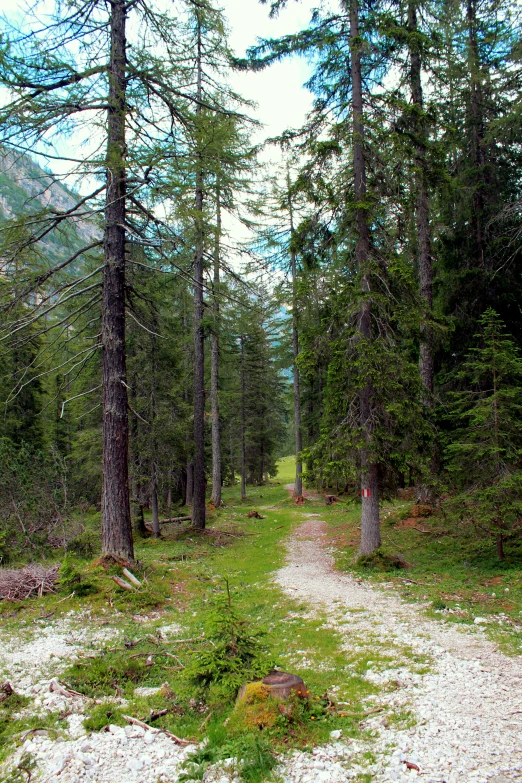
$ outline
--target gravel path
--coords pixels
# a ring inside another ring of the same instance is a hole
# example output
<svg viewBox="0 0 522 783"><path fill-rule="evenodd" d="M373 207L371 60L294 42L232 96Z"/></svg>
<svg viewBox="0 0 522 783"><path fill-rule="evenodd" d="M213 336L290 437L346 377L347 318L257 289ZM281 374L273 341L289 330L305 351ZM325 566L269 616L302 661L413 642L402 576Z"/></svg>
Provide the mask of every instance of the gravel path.
<svg viewBox="0 0 522 783"><path fill-rule="evenodd" d="M421 675L393 669L375 674L374 681L399 680L402 687L393 694L385 693L379 700L395 709L408 706L418 719L414 728L400 731L376 716L365 725L378 730L379 760L368 770L375 781L410 781L416 779L438 783L509 783L522 780L522 666L520 657L510 658L498 652L479 630L460 630L424 617L418 609L382 591L375 589L333 569L333 558L327 550L326 524L311 513L288 542L287 565L277 573L277 581L289 593L311 604L321 616L328 615L330 624L345 636L347 650L352 636L377 635L381 641L407 646L432 658L430 673ZM339 765L349 750L346 744L336 743L322 750L323 769L331 776L314 775L306 758L295 759L301 766L297 771L286 765L284 777L290 781L337 780ZM406 761L419 766L419 771L407 768ZM353 775L349 768L345 780Z"/></svg>

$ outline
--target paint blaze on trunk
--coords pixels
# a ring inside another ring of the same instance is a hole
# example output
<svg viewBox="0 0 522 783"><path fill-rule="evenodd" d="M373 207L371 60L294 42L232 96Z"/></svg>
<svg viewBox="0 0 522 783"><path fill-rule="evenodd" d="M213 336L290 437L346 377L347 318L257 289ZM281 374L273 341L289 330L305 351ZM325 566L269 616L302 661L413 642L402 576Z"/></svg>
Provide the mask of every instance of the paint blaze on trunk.
<svg viewBox="0 0 522 783"><path fill-rule="evenodd" d="M372 383L368 380L359 393L360 422L364 443L360 450L361 472L361 490L370 489L370 495L362 495L361 534L360 554L369 554L380 546L379 491L378 468L377 463L370 457L374 432L372 414L373 392ZM350 1L351 67L352 93L353 149L354 196L357 203L362 204L366 198L366 165L364 149L364 129L360 41L359 36L359 8L357 0ZM362 300L358 321L359 341L370 345L372 339L371 318L370 240L367 211L362 205L356 209L356 261L361 282Z"/></svg>
<svg viewBox="0 0 522 783"><path fill-rule="evenodd" d="M103 271L102 324L103 433L102 548L104 554L130 560L134 558L130 507L128 466L128 408L126 378L125 311L125 210L126 187L125 152L126 74L126 5L124 0L113 0L111 7L111 51L110 55L107 166L107 180L104 245L105 266Z"/></svg>

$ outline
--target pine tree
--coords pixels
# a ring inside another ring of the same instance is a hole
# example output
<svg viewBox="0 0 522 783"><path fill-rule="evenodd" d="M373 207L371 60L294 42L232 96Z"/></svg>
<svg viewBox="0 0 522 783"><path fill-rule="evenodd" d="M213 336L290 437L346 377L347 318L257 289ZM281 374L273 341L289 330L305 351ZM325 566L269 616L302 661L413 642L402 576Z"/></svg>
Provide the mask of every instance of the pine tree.
<svg viewBox="0 0 522 783"><path fill-rule="evenodd" d="M520 535L520 521L522 510L522 357L497 313L490 308L479 319L480 331L476 336L477 346L471 350L456 377L463 389L451 395L452 404L451 419L452 431L447 448L448 470L458 493L448 503L464 525L470 525L476 534L489 536L496 540L498 559L505 560L504 543Z"/></svg>

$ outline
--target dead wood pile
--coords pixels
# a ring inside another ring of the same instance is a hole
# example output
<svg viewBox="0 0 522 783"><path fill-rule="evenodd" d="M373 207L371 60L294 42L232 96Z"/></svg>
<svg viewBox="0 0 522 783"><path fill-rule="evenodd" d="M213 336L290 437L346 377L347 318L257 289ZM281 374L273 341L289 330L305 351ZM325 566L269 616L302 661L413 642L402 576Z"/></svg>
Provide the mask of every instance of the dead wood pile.
<svg viewBox="0 0 522 783"><path fill-rule="evenodd" d="M21 600L37 595L39 597L46 593L55 592L54 587L58 574L58 567L47 568L43 566L31 564L20 569L10 569L0 568L0 600L6 600L10 601Z"/></svg>

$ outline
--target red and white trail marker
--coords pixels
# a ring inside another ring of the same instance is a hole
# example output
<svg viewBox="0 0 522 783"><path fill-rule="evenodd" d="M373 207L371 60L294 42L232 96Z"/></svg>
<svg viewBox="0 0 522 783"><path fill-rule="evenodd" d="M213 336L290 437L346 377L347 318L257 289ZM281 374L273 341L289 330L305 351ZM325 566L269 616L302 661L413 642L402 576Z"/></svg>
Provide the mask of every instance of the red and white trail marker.
<svg viewBox="0 0 522 783"><path fill-rule="evenodd" d="M361 496L364 497L370 497L371 495L370 489L368 488L362 488L361 491Z"/></svg>

